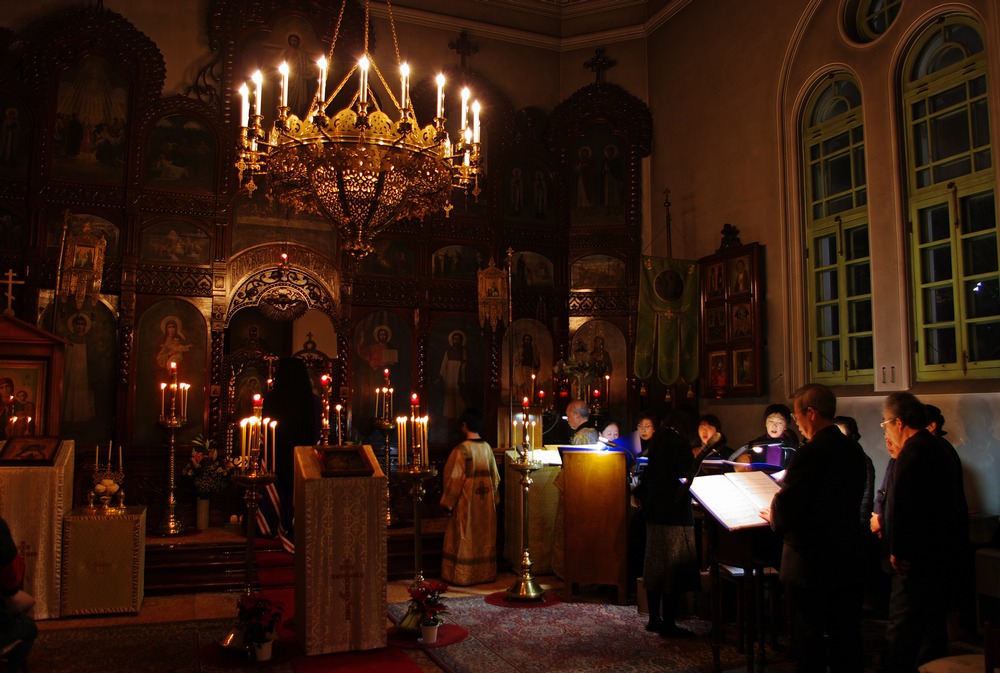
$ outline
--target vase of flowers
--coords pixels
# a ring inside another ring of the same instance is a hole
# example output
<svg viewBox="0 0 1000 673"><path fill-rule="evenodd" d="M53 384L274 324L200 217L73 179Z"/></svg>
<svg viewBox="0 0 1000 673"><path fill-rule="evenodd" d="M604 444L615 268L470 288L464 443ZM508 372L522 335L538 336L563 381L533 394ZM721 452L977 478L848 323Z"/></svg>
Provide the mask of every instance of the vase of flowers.
<svg viewBox="0 0 1000 673"><path fill-rule="evenodd" d="M275 638L276 629L282 618L282 606L259 594L253 593L242 595L237 602L237 619L244 645L248 649L253 647L258 661L263 657L270 659L270 644Z"/></svg>
<svg viewBox="0 0 1000 673"><path fill-rule="evenodd" d="M229 482L233 465L231 460L227 457L220 457L216 449L212 445L211 440L199 435L193 442L194 446L190 457L183 469L183 475L188 478L196 492L198 500L197 519L196 527L200 530L205 530L208 526L209 500L211 496L221 494Z"/></svg>
<svg viewBox="0 0 1000 673"><path fill-rule="evenodd" d="M424 642L429 643L434 641L427 638L431 637L436 640L436 628L443 622L439 615L447 611L446 607L443 602L443 595L449 587L446 583L433 581L422 581L415 584L408 589L411 599L410 607L399 624L401 629L417 632L422 631L424 627L434 627L433 637L429 633L424 635Z"/></svg>

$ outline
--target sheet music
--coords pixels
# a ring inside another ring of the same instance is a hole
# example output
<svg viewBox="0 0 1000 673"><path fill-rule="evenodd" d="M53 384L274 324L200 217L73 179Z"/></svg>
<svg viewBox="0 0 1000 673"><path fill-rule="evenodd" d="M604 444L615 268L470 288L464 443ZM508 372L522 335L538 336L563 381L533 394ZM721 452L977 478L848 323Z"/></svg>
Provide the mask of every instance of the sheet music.
<svg viewBox="0 0 1000 673"><path fill-rule="evenodd" d="M730 530L760 526L768 526L768 522L760 517L759 512L769 507L774 494L779 490L780 486L766 474L762 472L739 472L695 477L691 485L691 493L720 523Z"/></svg>

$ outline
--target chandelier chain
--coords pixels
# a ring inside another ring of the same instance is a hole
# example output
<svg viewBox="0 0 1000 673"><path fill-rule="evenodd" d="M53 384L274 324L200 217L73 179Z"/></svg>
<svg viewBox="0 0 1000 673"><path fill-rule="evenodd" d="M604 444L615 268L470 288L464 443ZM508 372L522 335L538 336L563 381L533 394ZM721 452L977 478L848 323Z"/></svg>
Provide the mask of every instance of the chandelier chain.
<svg viewBox="0 0 1000 673"><path fill-rule="evenodd" d="M402 62L400 54L396 32L394 24L394 20L390 0L386 0L386 2L391 31L395 50L397 64L401 64Z"/></svg>
<svg viewBox="0 0 1000 673"><path fill-rule="evenodd" d="M363 52L364 56L368 56L369 22L370 1L366 0L365 5L365 14L363 31L364 35L364 50Z"/></svg>
<svg viewBox="0 0 1000 673"><path fill-rule="evenodd" d="M346 6L348 0L343 0L341 7L339 11L334 33L329 50L326 57L328 62L332 62L334 50L338 39L344 13ZM367 24L366 27L366 43L365 47L367 53Z"/></svg>

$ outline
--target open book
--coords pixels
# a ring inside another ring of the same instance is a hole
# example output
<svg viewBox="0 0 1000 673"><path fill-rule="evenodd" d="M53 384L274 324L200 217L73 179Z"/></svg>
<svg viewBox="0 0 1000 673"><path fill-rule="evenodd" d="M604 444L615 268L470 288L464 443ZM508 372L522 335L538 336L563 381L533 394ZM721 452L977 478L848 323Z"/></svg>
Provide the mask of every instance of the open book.
<svg viewBox="0 0 1000 673"><path fill-rule="evenodd" d="M770 507L773 496L780 489L780 485L765 472L733 472L695 477L691 484L691 493L721 524L731 531L736 529L768 525L767 521L760 517L759 512Z"/></svg>

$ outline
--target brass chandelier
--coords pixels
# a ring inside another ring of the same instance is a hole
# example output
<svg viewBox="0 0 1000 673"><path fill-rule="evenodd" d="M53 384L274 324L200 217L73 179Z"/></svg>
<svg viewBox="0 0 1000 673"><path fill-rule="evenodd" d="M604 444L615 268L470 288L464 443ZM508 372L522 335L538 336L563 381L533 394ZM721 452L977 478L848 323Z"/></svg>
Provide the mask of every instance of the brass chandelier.
<svg viewBox="0 0 1000 673"><path fill-rule="evenodd" d="M450 194L453 187L469 189L478 198L480 158L480 105L470 101L469 89L462 89L461 124L457 141L453 144L445 127L443 74L437 74L437 112L433 123L420 128L409 93L410 73L408 65L401 61L391 6L387 0L391 31L400 75L399 100L368 50L369 0L365 2L364 53L348 70L332 93L326 96L327 78L348 0L343 0L328 55L317 60L317 89L305 117L299 118L288 108L289 65L279 65L280 83L277 117L266 134L263 129L262 98L263 76L259 70L252 75L253 88L241 86L242 101L237 163L240 183L251 195L257 188L253 176L266 175L271 197L298 210L321 213L333 221L342 236L345 249L359 259L373 251L372 239L397 219L419 218L440 210L451 211ZM347 107L328 116L327 109L355 76L359 85ZM394 110L383 111L369 75L374 72Z"/></svg>

